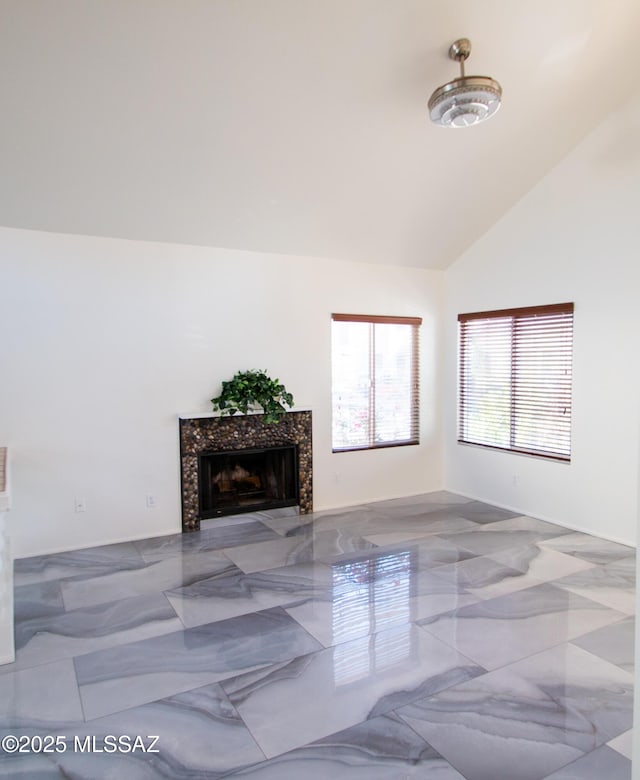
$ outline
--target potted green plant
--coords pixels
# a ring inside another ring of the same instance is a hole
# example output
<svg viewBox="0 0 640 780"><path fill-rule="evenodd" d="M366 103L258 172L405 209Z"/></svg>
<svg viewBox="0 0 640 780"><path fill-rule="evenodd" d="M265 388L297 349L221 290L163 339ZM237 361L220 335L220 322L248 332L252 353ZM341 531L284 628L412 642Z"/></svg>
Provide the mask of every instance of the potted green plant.
<svg viewBox="0 0 640 780"><path fill-rule="evenodd" d="M232 379L222 382L222 391L220 395L211 399L214 411L219 411L224 415L234 415L239 412L246 414L250 411L255 411L259 406L264 411L264 423L278 423L286 413L286 406L291 408L294 402L293 397L279 380L270 378L264 370L249 370L236 373Z"/></svg>

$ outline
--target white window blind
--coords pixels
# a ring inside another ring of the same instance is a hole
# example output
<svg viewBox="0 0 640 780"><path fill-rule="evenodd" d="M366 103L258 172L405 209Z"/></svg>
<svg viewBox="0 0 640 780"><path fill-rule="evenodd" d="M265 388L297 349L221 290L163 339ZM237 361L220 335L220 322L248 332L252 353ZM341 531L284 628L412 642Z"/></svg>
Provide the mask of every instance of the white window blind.
<svg viewBox="0 0 640 780"><path fill-rule="evenodd" d="M544 306L464 314L459 315L460 354L459 441L569 461L571 452L571 402L572 380L573 302Z"/></svg>
<svg viewBox="0 0 640 780"><path fill-rule="evenodd" d="M418 396L419 368L419 332L420 318L332 314L332 398L333 418L332 433L333 451L373 448L418 443L419 431Z"/></svg>

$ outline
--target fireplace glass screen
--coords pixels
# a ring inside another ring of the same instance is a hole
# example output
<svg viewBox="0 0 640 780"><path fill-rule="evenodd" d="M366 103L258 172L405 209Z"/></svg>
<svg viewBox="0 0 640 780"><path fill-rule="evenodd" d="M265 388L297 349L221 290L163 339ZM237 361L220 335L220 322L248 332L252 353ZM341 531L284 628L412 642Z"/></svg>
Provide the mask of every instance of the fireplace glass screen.
<svg viewBox="0 0 640 780"><path fill-rule="evenodd" d="M297 449L295 445L219 452L203 452L198 457L199 505L201 519L244 512L298 505L299 501L298 480Z"/></svg>

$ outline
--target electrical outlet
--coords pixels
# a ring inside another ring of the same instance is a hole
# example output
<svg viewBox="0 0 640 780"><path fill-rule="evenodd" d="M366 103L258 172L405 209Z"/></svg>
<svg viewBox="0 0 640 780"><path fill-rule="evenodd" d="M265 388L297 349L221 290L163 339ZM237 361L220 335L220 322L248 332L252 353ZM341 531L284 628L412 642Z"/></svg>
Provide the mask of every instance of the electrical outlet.
<svg viewBox="0 0 640 780"><path fill-rule="evenodd" d="M75 513L86 512L86 503L84 497L75 497L74 501Z"/></svg>
<svg viewBox="0 0 640 780"><path fill-rule="evenodd" d="M156 508L157 504L157 500L156 496L151 494L147 494L146 497L146 507L150 509L152 509Z"/></svg>

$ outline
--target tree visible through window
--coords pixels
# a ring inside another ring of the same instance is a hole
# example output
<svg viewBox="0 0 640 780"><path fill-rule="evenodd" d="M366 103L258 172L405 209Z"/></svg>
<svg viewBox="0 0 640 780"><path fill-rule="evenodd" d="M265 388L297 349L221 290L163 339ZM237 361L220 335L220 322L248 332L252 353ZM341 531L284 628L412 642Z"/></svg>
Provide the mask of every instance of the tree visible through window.
<svg viewBox="0 0 640 780"><path fill-rule="evenodd" d="M571 402L572 378L573 303L458 315L460 339L460 380L459 441L569 461L571 452Z"/></svg>
<svg viewBox="0 0 640 780"><path fill-rule="evenodd" d="M421 318L371 316L365 315L332 314L332 396L333 418L332 435L333 451L371 448L418 443L418 330Z"/></svg>

